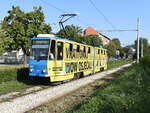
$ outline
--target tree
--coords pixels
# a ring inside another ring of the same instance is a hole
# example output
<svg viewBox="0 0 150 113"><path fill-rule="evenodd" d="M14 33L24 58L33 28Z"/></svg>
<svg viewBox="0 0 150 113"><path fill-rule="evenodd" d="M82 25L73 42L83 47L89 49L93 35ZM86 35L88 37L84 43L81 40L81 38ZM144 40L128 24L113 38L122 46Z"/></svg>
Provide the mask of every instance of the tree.
<svg viewBox="0 0 150 113"><path fill-rule="evenodd" d="M142 43L141 43L143 39L143 54L144 56L150 53L149 49L148 40L145 38L140 38L139 43L139 56L141 56L141 47ZM135 40L134 47L136 50L135 56L137 56L137 40Z"/></svg>
<svg viewBox="0 0 150 113"><path fill-rule="evenodd" d="M63 29L62 29L56 34L60 37L67 38L74 41L79 42L81 42L81 37L82 29L78 26L70 25L66 25L65 28L65 30L67 34L67 37Z"/></svg>
<svg viewBox="0 0 150 113"><path fill-rule="evenodd" d="M111 40L115 43L116 46L116 49L119 50L121 49L120 40L117 38L115 38Z"/></svg>
<svg viewBox="0 0 150 113"><path fill-rule="evenodd" d="M133 53L130 52L130 48L124 47L122 49L124 54L126 58Z"/></svg>
<svg viewBox="0 0 150 113"><path fill-rule="evenodd" d="M8 13L9 15L5 17L2 23L2 27L9 35L11 39L13 39L11 43L9 45L9 50L17 50L22 49L24 53L24 60L26 64L26 55L29 55L30 42L30 38L31 38L38 35L36 34L45 33L51 33L51 28L49 24L45 24L44 18L44 13L42 11L42 7L33 7L34 11L28 12L26 13L19 8L18 6L16 7L12 6L12 10L9 10Z"/></svg>
<svg viewBox="0 0 150 113"><path fill-rule="evenodd" d="M99 47L104 45L103 44L101 38L97 35L88 35L87 38L88 36L87 40L89 44L90 45Z"/></svg>
<svg viewBox="0 0 150 113"><path fill-rule="evenodd" d="M109 58L112 57L116 57L116 43L115 45L114 41L110 41L110 43L109 44L104 46L104 48L108 49L107 50L107 53Z"/></svg>
<svg viewBox="0 0 150 113"><path fill-rule="evenodd" d="M9 48L9 43L11 43L11 40L9 36L4 30L0 29L0 57L5 51L6 53L7 48Z"/></svg>
<svg viewBox="0 0 150 113"><path fill-rule="evenodd" d="M65 28L65 30L67 34L67 37L65 33L62 29L56 34L60 37L63 37L64 39L64 37L69 39L80 43L84 43L90 45L100 47L98 46L102 45L102 41L98 35L92 35L86 36L82 36L82 32L83 34L81 27L72 25L70 26L71 25L66 25Z"/></svg>
<svg viewBox="0 0 150 113"><path fill-rule="evenodd" d="M115 38L111 40L115 43L116 49L116 51L119 50L120 54L118 57L123 57L124 56L124 52L122 46L121 48L120 40L118 38Z"/></svg>

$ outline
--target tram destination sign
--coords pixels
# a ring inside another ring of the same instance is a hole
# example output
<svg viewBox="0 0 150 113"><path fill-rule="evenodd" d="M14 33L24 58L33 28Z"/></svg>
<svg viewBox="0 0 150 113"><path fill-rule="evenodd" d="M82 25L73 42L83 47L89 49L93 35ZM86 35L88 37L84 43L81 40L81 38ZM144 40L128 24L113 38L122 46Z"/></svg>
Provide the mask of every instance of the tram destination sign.
<svg viewBox="0 0 150 113"><path fill-rule="evenodd" d="M49 48L49 45L32 45L32 48Z"/></svg>

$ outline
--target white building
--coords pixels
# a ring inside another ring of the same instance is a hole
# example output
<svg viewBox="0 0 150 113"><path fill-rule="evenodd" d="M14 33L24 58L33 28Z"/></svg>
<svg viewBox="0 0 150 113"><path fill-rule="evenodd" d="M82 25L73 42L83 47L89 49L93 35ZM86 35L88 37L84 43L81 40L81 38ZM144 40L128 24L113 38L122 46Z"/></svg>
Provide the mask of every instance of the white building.
<svg viewBox="0 0 150 113"><path fill-rule="evenodd" d="M0 63L9 64L13 64L11 63L16 64L22 64L24 61L24 55L22 49L18 50L20 51L12 50L14 51L4 53L1 57L0 55Z"/></svg>

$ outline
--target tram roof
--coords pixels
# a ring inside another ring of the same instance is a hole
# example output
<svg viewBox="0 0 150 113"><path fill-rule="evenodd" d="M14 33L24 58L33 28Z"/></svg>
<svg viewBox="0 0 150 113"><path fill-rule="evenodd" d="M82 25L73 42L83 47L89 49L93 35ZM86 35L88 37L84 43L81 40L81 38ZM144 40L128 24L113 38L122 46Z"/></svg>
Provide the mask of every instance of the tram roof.
<svg viewBox="0 0 150 113"><path fill-rule="evenodd" d="M53 37L34 37L30 39L33 40L49 40L54 39L62 41L65 41L77 43L84 45L86 45L88 44L84 44L77 42L64 38L56 37L57 36ZM98 48L105 49L100 47L95 47L96 48ZM87 45L89 46L91 46L91 45ZM94 46L92 46L92 47L93 47Z"/></svg>
<svg viewBox="0 0 150 113"><path fill-rule="evenodd" d="M30 39L33 40L49 40L54 39L58 40L67 41L77 43L79 43L65 38L55 37L57 36L53 37L34 37Z"/></svg>

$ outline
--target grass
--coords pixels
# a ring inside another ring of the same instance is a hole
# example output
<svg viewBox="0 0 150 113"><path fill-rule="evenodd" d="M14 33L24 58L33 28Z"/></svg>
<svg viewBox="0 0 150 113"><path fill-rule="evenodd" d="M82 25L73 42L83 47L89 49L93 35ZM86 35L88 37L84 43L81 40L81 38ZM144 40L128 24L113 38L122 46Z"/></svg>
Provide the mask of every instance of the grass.
<svg viewBox="0 0 150 113"><path fill-rule="evenodd" d="M30 86L21 82L19 82L15 80L16 81L2 82L0 85L0 94L7 93L11 91L15 91L22 90Z"/></svg>
<svg viewBox="0 0 150 113"><path fill-rule="evenodd" d="M8 93L9 92L13 91L24 90L24 89L29 87L33 85L35 85L29 82L30 80L28 75L29 71L28 68L17 68L19 69L13 68L14 69L10 68L10 70L8 66L6 69L0 69L0 94ZM120 61L114 61L108 62L108 68L110 69L116 67L117 67L124 64L129 63L129 61L127 60L122 60Z"/></svg>
<svg viewBox="0 0 150 113"><path fill-rule="evenodd" d="M78 103L69 110L66 111L66 113L149 113L150 109L150 67L146 67L140 64L141 65L133 65L129 71L125 73L121 76L116 79L112 82L106 87L102 89L99 89L86 100L84 100Z"/></svg>
<svg viewBox="0 0 150 113"><path fill-rule="evenodd" d="M27 67L25 68L29 67L28 63L27 65L10 65L12 64L8 65L2 65L1 63L0 68L1 69L15 69L22 68Z"/></svg>
<svg viewBox="0 0 150 113"><path fill-rule="evenodd" d="M106 69L110 69L121 66L122 65L129 63L130 63L134 60L118 60L114 61L108 61L108 68Z"/></svg>
<svg viewBox="0 0 150 113"><path fill-rule="evenodd" d="M7 93L13 91L22 90L26 88L32 86L28 84L30 82L28 82L29 80L28 71L29 73L28 68L22 68L20 69L8 69L0 70L0 79L1 77L0 82L0 94Z"/></svg>
<svg viewBox="0 0 150 113"><path fill-rule="evenodd" d="M0 83L9 81L13 81L17 79L17 75L16 77L17 73L17 69L3 69L5 70L0 70L0 76L1 80L0 78Z"/></svg>

